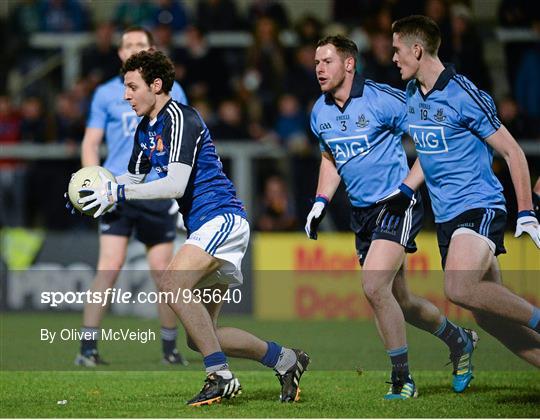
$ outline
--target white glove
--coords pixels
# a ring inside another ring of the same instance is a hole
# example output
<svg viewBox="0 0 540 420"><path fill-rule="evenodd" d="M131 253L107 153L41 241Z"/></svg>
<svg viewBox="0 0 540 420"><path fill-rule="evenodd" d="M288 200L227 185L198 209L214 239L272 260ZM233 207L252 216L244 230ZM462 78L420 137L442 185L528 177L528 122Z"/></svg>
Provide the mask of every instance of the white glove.
<svg viewBox="0 0 540 420"><path fill-rule="evenodd" d="M532 210L530 215L526 215L518 216L516 227L515 238L520 237L524 232L528 234L532 239L538 248L540 248L540 227L538 221L535 216L531 215L533 214Z"/></svg>
<svg viewBox="0 0 540 420"><path fill-rule="evenodd" d="M99 174L102 181L101 185L97 188L84 188L79 190L79 193L88 193L89 195L79 199L77 203L82 204L88 203L82 209L84 212L98 206L99 207L92 217L97 218L112 207L113 207L116 202L124 201L125 199L124 185L120 185L110 180L101 172Z"/></svg>
<svg viewBox="0 0 540 420"><path fill-rule="evenodd" d="M327 200L321 200L319 201L315 201L311 210L307 217L305 228L306 233L309 239L317 240L317 230L320 223L324 217L326 210Z"/></svg>
<svg viewBox="0 0 540 420"><path fill-rule="evenodd" d="M176 227L177 229L182 231L186 231L187 229L184 223L183 215L179 212L179 206L176 200L172 200L172 204L168 211L169 216L170 215L177 215L176 223Z"/></svg>

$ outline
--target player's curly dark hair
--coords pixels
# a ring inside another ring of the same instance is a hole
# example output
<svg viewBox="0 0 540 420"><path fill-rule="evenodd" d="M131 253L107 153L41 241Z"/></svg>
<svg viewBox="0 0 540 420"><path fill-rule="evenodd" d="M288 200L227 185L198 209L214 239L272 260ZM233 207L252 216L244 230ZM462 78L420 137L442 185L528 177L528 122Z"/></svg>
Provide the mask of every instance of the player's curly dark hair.
<svg viewBox="0 0 540 420"><path fill-rule="evenodd" d="M168 57L160 51L151 49L146 51L142 51L133 55L126 61L121 70L121 74L124 75L128 72L138 70L141 74L141 76L147 85L153 83L155 79L162 79L162 90L166 95L171 91L175 78L175 72L174 65Z"/></svg>
<svg viewBox="0 0 540 420"><path fill-rule="evenodd" d="M334 46L339 54L344 58L352 57L357 60L358 53L358 49L355 43L350 39L342 35L331 35L326 37L319 40L317 44L317 48L325 45L330 44Z"/></svg>
<svg viewBox="0 0 540 420"><path fill-rule="evenodd" d="M441 43L441 34L437 23L427 16L419 15L412 15L395 21L392 25L392 33L396 33L401 37L405 37L414 38L420 41L427 53L433 56L436 56Z"/></svg>

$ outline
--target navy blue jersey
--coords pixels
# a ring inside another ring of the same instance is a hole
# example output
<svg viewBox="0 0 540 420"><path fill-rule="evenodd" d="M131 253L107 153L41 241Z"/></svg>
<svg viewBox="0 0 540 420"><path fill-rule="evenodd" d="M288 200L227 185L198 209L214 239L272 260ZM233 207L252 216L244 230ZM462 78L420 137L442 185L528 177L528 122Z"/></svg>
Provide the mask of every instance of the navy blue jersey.
<svg viewBox="0 0 540 420"><path fill-rule="evenodd" d="M441 223L452 219L465 211L476 208L498 208L505 211L505 202L501 186L492 169L493 150L484 140L499 129L501 124L498 118L493 100L488 94L480 90L464 76L455 73L454 67L449 66L441 74L431 91L423 96L417 81L413 80L408 83L406 94L407 98L409 132L414 141L429 191L436 222Z"/></svg>
<svg viewBox="0 0 540 420"><path fill-rule="evenodd" d="M395 190L407 175L409 170L401 139L407 128L405 98L404 92L386 85L363 79L360 75L355 75L349 98L342 109L337 105L330 94L323 94L314 105L311 116L311 129L319 140L321 151L330 153L334 158L337 170L345 184L351 204L356 207L369 207Z"/></svg>
<svg viewBox="0 0 540 420"><path fill-rule="evenodd" d="M242 202L237 198L235 189L231 181L227 178L222 169L222 164L217 154L208 129L197 111L191 107L183 105L171 99L163 108L154 120L144 117L137 128L132 154L128 168L129 172L135 174L148 174L153 167L161 178L167 176L168 164L178 162L192 166L192 172L183 197L177 200L189 233L195 231L205 223L218 215L231 213L246 217Z"/></svg>
<svg viewBox="0 0 540 420"><path fill-rule="evenodd" d="M103 166L108 169L116 176L121 175L126 172L133 142L133 138L137 125L141 120L130 106L129 102L123 99L125 87L121 77L117 76L97 87L92 101L87 123L87 127L103 129L108 150L108 154ZM174 82L171 92L172 98L184 104L188 104L186 96L179 84ZM152 171L147 178L147 180L157 179L157 175Z"/></svg>

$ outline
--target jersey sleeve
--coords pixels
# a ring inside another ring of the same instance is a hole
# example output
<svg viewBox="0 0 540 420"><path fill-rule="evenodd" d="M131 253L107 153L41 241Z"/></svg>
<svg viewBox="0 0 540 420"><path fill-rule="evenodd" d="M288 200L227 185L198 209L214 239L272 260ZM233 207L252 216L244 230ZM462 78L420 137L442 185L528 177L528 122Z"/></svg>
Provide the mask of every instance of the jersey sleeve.
<svg viewBox="0 0 540 420"><path fill-rule="evenodd" d="M494 102L490 95L483 91L472 87L464 87L466 93L460 101L461 109L461 116L463 124L482 139L485 139L497 131L500 127L501 123L498 117Z"/></svg>
<svg viewBox="0 0 540 420"><path fill-rule="evenodd" d="M188 105L188 100L186 95L184 91L180 85L175 81L172 88L171 95L173 99L174 100L181 103L185 105Z"/></svg>
<svg viewBox="0 0 540 420"><path fill-rule="evenodd" d="M384 85L379 87L382 89L378 98L380 102L377 108L379 112L379 117L382 123L390 129L394 133L400 135L404 134L408 132L407 111L405 94L402 90L395 89L389 86Z"/></svg>
<svg viewBox="0 0 540 420"><path fill-rule="evenodd" d="M105 130L107 122L107 105L110 100L102 89L98 88L93 96L87 121L87 127L92 128L97 128Z"/></svg>
<svg viewBox="0 0 540 420"><path fill-rule="evenodd" d="M198 145L204 133L205 129L197 112L190 108L181 107L173 101L167 110L168 116L165 121L162 135L164 142L170 146L169 159L169 163L179 162L193 167Z"/></svg>
<svg viewBox="0 0 540 420"><path fill-rule="evenodd" d="M133 150L131 156L128 166L128 170L130 173L138 175L143 174L148 174L151 169L151 163L140 145L139 139L139 131L140 123L136 131L134 138Z"/></svg>
<svg viewBox="0 0 540 420"><path fill-rule="evenodd" d="M331 153L331 151L326 143L320 134L320 133L317 127L317 116L319 108L316 103L311 113L310 124L311 130L318 141L319 145L320 151L323 152Z"/></svg>

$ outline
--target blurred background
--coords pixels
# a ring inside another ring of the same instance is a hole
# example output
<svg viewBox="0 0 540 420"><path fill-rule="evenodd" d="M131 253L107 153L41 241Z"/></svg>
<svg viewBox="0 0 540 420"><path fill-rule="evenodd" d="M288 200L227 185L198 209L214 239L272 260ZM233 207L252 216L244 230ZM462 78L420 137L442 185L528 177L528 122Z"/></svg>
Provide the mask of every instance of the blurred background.
<svg viewBox="0 0 540 420"><path fill-rule="evenodd" d="M90 101L97 85L118 74L120 63L116 53L120 32L130 25L142 25L153 32L158 48L167 53L175 63L177 80L185 90L191 105L198 109L209 127L226 169L246 206L254 232L251 250L245 261L246 280L243 303L231 310L273 318L290 312L290 317L368 317L370 312L325 312L326 292L311 283L323 303L313 313L304 311L302 289L291 289L290 309L268 314L256 299L272 293L271 280L263 281L253 273L263 270L357 270L353 238L349 230L349 203L343 189L339 189L321 228L324 233L318 242L306 240L302 230L316 189L320 152L309 128L309 113L320 92L314 69L315 42L325 35L341 33L352 37L359 47L358 72L366 77L402 89L405 85L392 61L391 24L396 19L411 14L426 14L436 21L442 30L441 60L454 63L459 71L495 98L501 119L526 151L533 183L540 173L540 2L523 0L289 0L1 0L0 7L2 50L0 61L0 233L1 242L0 307L15 309L42 309L35 293L39 288L86 289L92 277L80 273L94 270L98 249L96 224L90 217L72 216L64 209L63 195L71 174L80 167L80 147ZM419 239L421 251L412 258L411 271L440 270L431 209L426 205L425 229ZM536 252L528 242L509 239L510 256L503 257L503 269L540 269ZM506 163L496 156L494 168L505 189L509 212L508 231L515 227L515 197ZM29 268L59 270L63 278L28 283L12 279ZM127 269L145 269L144 250L135 242L129 246ZM334 307L354 307L366 304L356 279L342 293L355 293L353 301L334 301ZM515 288L538 304L538 283L517 278ZM404 139L411 163L414 159L412 143ZM431 292L444 303L438 281Z"/></svg>

